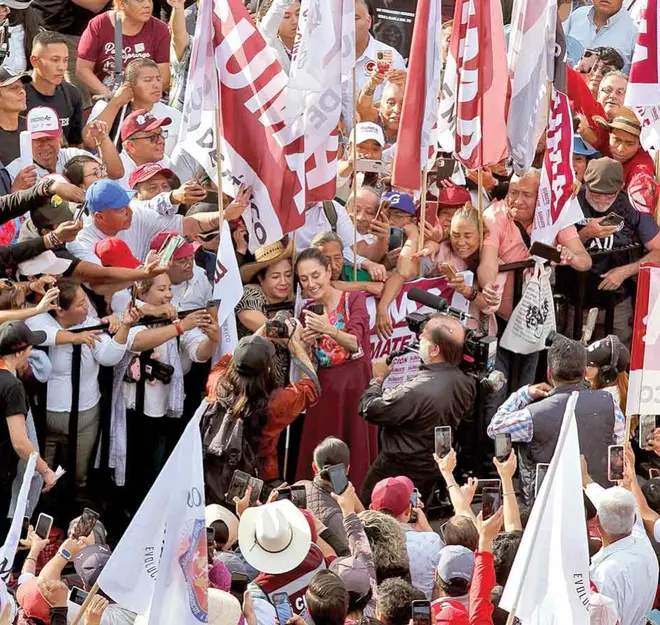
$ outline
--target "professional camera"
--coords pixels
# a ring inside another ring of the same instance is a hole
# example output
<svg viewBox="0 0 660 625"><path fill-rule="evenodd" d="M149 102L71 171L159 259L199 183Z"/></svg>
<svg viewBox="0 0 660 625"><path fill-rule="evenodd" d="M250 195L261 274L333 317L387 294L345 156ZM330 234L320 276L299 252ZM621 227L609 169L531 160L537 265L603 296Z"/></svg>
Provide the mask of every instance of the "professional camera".
<svg viewBox="0 0 660 625"><path fill-rule="evenodd" d="M489 336L480 331L466 328L461 369L466 373L475 377L480 380L487 378L494 368L497 348L497 337ZM444 298L429 293L413 287L408 293L408 298L438 311L454 317L462 321L467 316L461 311L450 307ZM432 317L433 313L421 313L416 311L406 316L406 320L409 328L418 338L421 333L426 322Z"/></svg>
<svg viewBox="0 0 660 625"><path fill-rule="evenodd" d="M267 338L274 339L289 339L289 329L285 322L279 319L272 319L266 321L265 326L265 333Z"/></svg>
<svg viewBox="0 0 660 625"><path fill-rule="evenodd" d="M145 364L145 380L150 381L157 380L166 385L170 383L174 371L174 367L165 363L149 358Z"/></svg>

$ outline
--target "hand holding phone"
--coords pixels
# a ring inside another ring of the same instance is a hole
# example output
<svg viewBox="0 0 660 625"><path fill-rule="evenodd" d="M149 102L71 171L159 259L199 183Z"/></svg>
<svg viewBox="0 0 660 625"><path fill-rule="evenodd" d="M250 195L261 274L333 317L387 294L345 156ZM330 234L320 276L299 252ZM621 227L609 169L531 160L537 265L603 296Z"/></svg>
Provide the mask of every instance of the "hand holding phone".
<svg viewBox="0 0 660 625"><path fill-rule="evenodd" d="M432 621L431 612L431 605L429 600L417 600L412 602L411 607L412 625L431 625Z"/></svg>
<svg viewBox="0 0 660 625"><path fill-rule="evenodd" d="M624 447L621 445L612 445L608 447L608 480L614 482L623 480L624 474Z"/></svg>
<svg viewBox="0 0 660 625"><path fill-rule="evenodd" d="M530 255L542 258L558 264L561 262L561 254L558 248L536 241L530 246Z"/></svg>
<svg viewBox="0 0 660 625"><path fill-rule="evenodd" d="M507 433L500 434L496 434L495 441L495 456L499 462L505 462L509 457L511 453L512 449L512 443L511 434Z"/></svg>
<svg viewBox="0 0 660 625"><path fill-rule="evenodd" d="M43 539L48 538L53 522L53 517L47 514L41 513L38 518L35 527L35 532L39 538Z"/></svg>
<svg viewBox="0 0 660 625"><path fill-rule="evenodd" d="M288 596L286 592L282 592L273 594L273 604L275 608L278 621L279 621L279 625L286 625L287 621L293 616L293 611Z"/></svg>
<svg viewBox="0 0 660 625"><path fill-rule="evenodd" d="M440 458L445 457L452 450L452 432L450 426L440 426L435 428L435 454Z"/></svg>
<svg viewBox="0 0 660 625"><path fill-rule="evenodd" d="M484 488L482 494L482 516L483 520L486 520L495 514L501 505L501 494L499 489Z"/></svg>
<svg viewBox="0 0 660 625"><path fill-rule="evenodd" d="M342 462L341 464L333 465L324 469L325 474L332 485L332 489L335 494L340 495L345 491L348 486L348 479L345 466Z"/></svg>

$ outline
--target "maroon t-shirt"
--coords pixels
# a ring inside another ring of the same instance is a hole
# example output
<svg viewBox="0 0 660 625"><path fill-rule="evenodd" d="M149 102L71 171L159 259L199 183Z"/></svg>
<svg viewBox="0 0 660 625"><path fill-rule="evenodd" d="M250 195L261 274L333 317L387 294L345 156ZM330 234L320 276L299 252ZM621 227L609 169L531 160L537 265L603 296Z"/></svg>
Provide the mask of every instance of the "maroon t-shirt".
<svg viewBox="0 0 660 625"><path fill-rule="evenodd" d="M78 56L83 59L94 63L94 73L106 86L111 87L113 82L115 46L114 41L114 12L105 12L93 18L89 23L82 35L78 45ZM151 58L157 63L167 63L169 59L169 50L170 38L167 25L159 19L151 17L138 34L131 36L123 34L123 68L135 58Z"/></svg>

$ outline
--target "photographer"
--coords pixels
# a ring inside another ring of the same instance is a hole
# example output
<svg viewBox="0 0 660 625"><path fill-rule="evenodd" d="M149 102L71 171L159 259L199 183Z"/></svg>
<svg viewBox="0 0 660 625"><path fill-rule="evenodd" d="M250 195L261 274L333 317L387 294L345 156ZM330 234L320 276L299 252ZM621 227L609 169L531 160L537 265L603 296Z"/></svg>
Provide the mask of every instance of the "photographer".
<svg viewBox="0 0 660 625"><path fill-rule="evenodd" d="M363 501L369 501L374 484L385 478L404 474L417 484L424 500L429 496L436 481L440 476L434 460L434 427L446 425L456 428L462 416L470 413L476 392L474 381L459 369L462 358L465 336L465 331L459 321L442 314L435 314L426 323L420 336L419 354L423 364L415 378L387 392L383 393L383 382L390 372L390 366L383 361L373 362L373 380L361 399L360 412L367 421L382 427L380 437L381 451L369 471L362 492Z"/></svg>

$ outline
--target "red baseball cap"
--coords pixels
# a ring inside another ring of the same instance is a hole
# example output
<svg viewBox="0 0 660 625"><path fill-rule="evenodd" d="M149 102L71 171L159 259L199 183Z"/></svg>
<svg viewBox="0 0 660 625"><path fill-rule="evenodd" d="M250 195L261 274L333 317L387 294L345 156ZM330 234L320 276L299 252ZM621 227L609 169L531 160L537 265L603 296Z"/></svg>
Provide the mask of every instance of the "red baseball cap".
<svg viewBox="0 0 660 625"><path fill-rule="evenodd" d="M397 517L408 509L414 487L413 483L408 477L402 476L397 476L379 481L375 486L372 493L370 509L377 511L383 511L388 512Z"/></svg>
<svg viewBox="0 0 660 625"><path fill-rule="evenodd" d="M440 188L438 199L438 203L440 206L461 207L472 200L469 192L465 187L457 186L451 186L449 187L444 187Z"/></svg>
<svg viewBox="0 0 660 625"><path fill-rule="evenodd" d="M34 577L19 585L16 595L18 604L22 609L25 617L38 619L46 624L50 623L50 606L41 592L38 586L37 578Z"/></svg>
<svg viewBox="0 0 660 625"><path fill-rule="evenodd" d="M166 240L179 234L173 231L164 231L157 234L150 242L150 249L158 251L162 248ZM178 247L175 251L172 257L172 260L177 260L193 256L195 252L195 247L191 242L186 242Z"/></svg>
<svg viewBox="0 0 660 625"><path fill-rule="evenodd" d="M128 183L129 188L132 189L138 184L148 180L157 174L162 174L168 177L173 177L175 172L159 163L152 162L143 164L133 171L129 178Z"/></svg>
<svg viewBox="0 0 660 625"><path fill-rule="evenodd" d="M124 241L117 238L107 238L96 243L94 251L101 261L104 266L134 269L140 266L141 262L133 255L129 247Z"/></svg>
<svg viewBox="0 0 660 625"><path fill-rule="evenodd" d="M469 617L466 609L449 599L443 599L432 604L432 609L433 619L436 625L469 625Z"/></svg>
<svg viewBox="0 0 660 625"><path fill-rule="evenodd" d="M170 125L172 121L169 117L159 119L144 109L138 109L127 116L124 120L121 126L121 136L122 142L138 132L148 132L164 126Z"/></svg>

